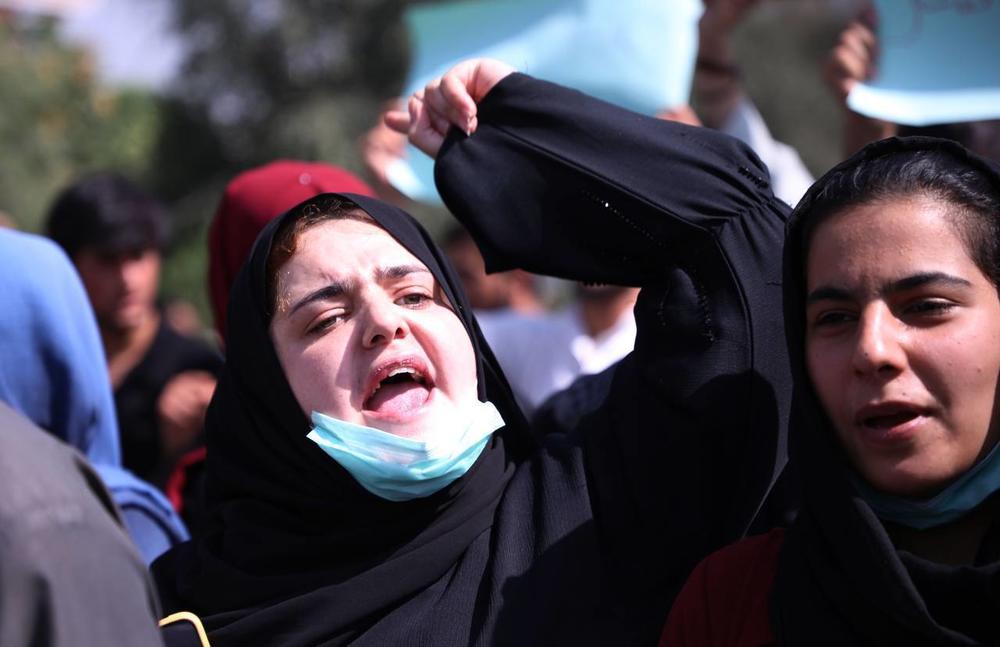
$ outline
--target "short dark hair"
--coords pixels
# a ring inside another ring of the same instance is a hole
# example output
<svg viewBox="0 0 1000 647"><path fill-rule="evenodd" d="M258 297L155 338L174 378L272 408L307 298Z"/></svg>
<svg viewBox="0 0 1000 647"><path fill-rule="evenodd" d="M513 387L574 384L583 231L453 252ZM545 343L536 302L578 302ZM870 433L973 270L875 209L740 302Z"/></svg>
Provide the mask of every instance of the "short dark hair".
<svg viewBox="0 0 1000 647"><path fill-rule="evenodd" d="M278 272L295 253L299 237L307 230L326 221L337 220L354 220L378 224L372 217L353 201L334 195L321 195L295 207L280 225L273 238L266 265L266 290L269 319L277 310L277 296Z"/></svg>
<svg viewBox="0 0 1000 647"><path fill-rule="evenodd" d="M84 248L89 248L103 254L127 253L152 249L164 251L169 233L169 219L165 206L119 173L105 172L90 175L65 188L50 207L46 222L46 233L72 257Z"/></svg>
<svg viewBox="0 0 1000 647"><path fill-rule="evenodd" d="M803 225L801 241L803 252L807 254L813 233L818 225L830 216L860 205L916 197L932 198L948 206L948 213L971 258L988 279L996 286L1000 286L1000 185L987 171L945 148L929 148L918 150L894 150L861 160L824 176L804 206L807 215Z"/></svg>

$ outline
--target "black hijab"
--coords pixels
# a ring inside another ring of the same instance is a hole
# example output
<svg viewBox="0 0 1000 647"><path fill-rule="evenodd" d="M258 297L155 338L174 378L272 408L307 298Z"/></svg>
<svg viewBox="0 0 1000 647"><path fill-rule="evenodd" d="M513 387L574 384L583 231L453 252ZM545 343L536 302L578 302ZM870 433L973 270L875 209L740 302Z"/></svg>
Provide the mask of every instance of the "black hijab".
<svg viewBox="0 0 1000 647"><path fill-rule="evenodd" d="M491 526L496 507L515 466L531 446L527 426L496 361L483 338L453 270L423 228L405 212L373 199L351 194L323 194L302 203L264 228L233 287L229 306L226 366L207 414L207 503L212 515L207 534L169 553L153 567L167 609L193 611L203 618L214 645L256 644L263 637L283 645L342 644L352 638L383 614L441 577L460 557L472 540ZM266 266L273 239L281 225L333 200L346 199L356 204L431 270L465 327L475 350L480 400L493 401L506 422L467 474L431 497L397 503L383 500L368 492L306 436L312 427L285 379L269 335L265 283Z"/></svg>
<svg viewBox="0 0 1000 647"><path fill-rule="evenodd" d="M806 373L804 354L805 308L805 234L811 219L819 216L815 209L818 197L838 176L865 160L917 151L940 151L964 166L984 175L1000 193L1000 166L973 155L954 142L929 137L893 138L872 144L832 169L809 190L792 214L785 246L785 318L795 377L795 406L790 449L791 459L803 476L804 504L796 521L789 530L781 552L772 603L772 622L779 645L986 645L1000 642L1000 563L996 557L981 559L1000 546L996 522L987 537L977 565L957 567L934 563L895 547L880 520L848 480L848 461L819 404Z"/></svg>

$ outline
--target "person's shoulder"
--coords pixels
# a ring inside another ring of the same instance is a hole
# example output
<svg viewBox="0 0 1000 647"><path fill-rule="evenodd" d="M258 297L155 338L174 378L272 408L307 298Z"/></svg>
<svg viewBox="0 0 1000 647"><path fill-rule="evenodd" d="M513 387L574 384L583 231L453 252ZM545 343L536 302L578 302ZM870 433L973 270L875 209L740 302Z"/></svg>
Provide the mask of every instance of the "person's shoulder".
<svg viewBox="0 0 1000 647"><path fill-rule="evenodd" d="M51 465L64 460L73 453L66 446L39 428L21 414L0 401L0 478L14 480L27 476L40 465Z"/></svg>
<svg viewBox="0 0 1000 647"><path fill-rule="evenodd" d="M770 595L773 588L779 555L784 541L784 530L779 528L764 534L750 537L721 549L705 558L694 570L677 598L671 611L661 641L660 646L689 645L752 646L773 644L774 637L770 625Z"/></svg>
<svg viewBox="0 0 1000 647"><path fill-rule="evenodd" d="M104 518L115 520L113 507L97 475L78 452L43 430L19 412L0 402L0 493L0 527L3 531L0 535L8 539L16 532L29 535L45 529L78 523L83 519Z"/></svg>
<svg viewBox="0 0 1000 647"><path fill-rule="evenodd" d="M59 258L66 260L65 255L57 244L51 240L42 236L34 234L11 229L0 229L0 247L6 253L26 256L38 254L45 260L52 258Z"/></svg>
<svg viewBox="0 0 1000 647"><path fill-rule="evenodd" d="M747 576L752 576L751 571L757 571L764 567L776 566L778 555L783 544L785 535L785 528L775 528L766 533L749 537L721 549L710 555L705 560L706 564L720 575L731 576L745 572Z"/></svg>
<svg viewBox="0 0 1000 647"><path fill-rule="evenodd" d="M69 277L76 278L76 273L70 260L61 247L51 240L39 235L8 229L0 229L0 254L4 267L15 267L24 270L10 275L11 280L50 285L54 280Z"/></svg>

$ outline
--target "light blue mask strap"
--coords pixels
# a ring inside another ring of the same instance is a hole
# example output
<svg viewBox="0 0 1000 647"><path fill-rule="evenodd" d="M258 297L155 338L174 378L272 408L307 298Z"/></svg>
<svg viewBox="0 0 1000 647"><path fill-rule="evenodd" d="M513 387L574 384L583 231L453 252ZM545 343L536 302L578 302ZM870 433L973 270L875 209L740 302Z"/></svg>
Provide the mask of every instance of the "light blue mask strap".
<svg viewBox="0 0 1000 647"><path fill-rule="evenodd" d="M876 490L862 478L852 471L850 477L858 492L880 519L919 529L925 529L954 521L979 505L1000 488L1000 442L985 457L942 491L929 499L921 500L889 495Z"/></svg>

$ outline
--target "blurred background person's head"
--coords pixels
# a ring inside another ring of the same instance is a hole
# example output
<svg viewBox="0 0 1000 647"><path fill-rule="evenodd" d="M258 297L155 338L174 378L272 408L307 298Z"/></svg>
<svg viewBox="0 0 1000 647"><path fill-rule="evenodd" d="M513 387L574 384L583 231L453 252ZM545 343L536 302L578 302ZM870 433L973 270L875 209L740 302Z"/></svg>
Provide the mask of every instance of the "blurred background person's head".
<svg viewBox="0 0 1000 647"><path fill-rule="evenodd" d="M49 211L46 226L47 234L64 249L77 268L105 337L126 334L155 318L155 302L158 290L162 255L168 239L169 222L166 210L159 202L124 177L114 173L100 173L84 178L65 189L57 198Z"/></svg>
<svg viewBox="0 0 1000 647"><path fill-rule="evenodd" d="M442 248L455 268L464 289L473 308L484 311L509 309L521 313L532 313L543 309L536 288L536 277L524 271L516 270L487 274L484 260L477 245L468 231L459 225L455 225L444 234L442 241Z"/></svg>
<svg viewBox="0 0 1000 647"><path fill-rule="evenodd" d="M225 339L226 317L230 289L258 234L272 219L307 199L323 193L351 193L374 197L372 189L360 179L344 169L324 163L292 160L278 160L246 171L238 175L227 185L209 230L209 289L215 325L220 337Z"/></svg>
<svg viewBox="0 0 1000 647"><path fill-rule="evenodd" d="M919 127L901 125L899 129L899 136L926 136L950 139L959 143L971 151L988 159L1000 162L1000 120L985 120L923 126Z"/></svg>

